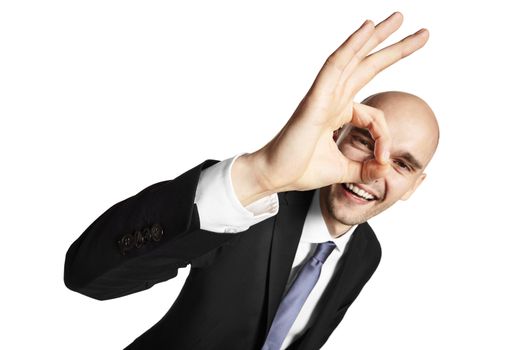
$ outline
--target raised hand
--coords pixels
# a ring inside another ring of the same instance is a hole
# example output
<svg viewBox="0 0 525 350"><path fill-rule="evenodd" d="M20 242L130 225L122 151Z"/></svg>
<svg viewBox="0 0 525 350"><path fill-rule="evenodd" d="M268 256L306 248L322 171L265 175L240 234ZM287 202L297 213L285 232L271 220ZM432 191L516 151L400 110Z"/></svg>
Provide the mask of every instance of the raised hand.
<svg viewBox="0 0 525 350"><path fill-rule="evenodd" d="M428 31L423 29L391 45L371 54L369 53L400 27L403 19L402 13L396 12L375 26L369 19L348 38L327 59L308 92L282 130L268 143L258 151L241 156L235 161L232 171L232 180L235 191L241 202L245 205L270 193L294 190L307 190L344 182L364 183L383 176L389 168L388 162L390 138L388 127L380 110L352 101L359 90L381 71L424 46L428 38ZM363 163L353 161L344 156L339 150L333 138L333 132L348 123L367 129L375 140L374 158Z"/></svg>

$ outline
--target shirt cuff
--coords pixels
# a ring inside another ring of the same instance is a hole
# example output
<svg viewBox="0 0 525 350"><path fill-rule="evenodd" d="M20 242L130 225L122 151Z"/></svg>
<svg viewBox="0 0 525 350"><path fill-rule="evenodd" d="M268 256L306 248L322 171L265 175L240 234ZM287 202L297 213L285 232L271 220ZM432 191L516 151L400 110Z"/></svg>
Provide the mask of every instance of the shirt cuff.
<svg viewBox="0 0 525 350"><path fill-rule="evenodd" d="M251 226L277 214L279 207L278 195L275 193L261 198L244 207L235 194L231 178L231 171L234 161L240 156L247 153L241 153L230 158L217 163L201 171L200 177L196 191L195 202L198 208L200 228L209 231L221 233L235 233L245 231Z"/></svg>

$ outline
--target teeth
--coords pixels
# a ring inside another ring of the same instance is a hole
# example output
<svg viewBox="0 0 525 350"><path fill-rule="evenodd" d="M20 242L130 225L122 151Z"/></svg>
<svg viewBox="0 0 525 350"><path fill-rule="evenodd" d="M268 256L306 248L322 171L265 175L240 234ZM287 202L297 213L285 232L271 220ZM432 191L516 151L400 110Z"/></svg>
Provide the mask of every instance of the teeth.
<svg viewBox="0 0 525 350"><path fill-rule="evenodd" d="M357 187L350 183L346 183L345 186L346 188L355 194L363 198L368 199L374 199L374 196L371 194Z"/></svg>

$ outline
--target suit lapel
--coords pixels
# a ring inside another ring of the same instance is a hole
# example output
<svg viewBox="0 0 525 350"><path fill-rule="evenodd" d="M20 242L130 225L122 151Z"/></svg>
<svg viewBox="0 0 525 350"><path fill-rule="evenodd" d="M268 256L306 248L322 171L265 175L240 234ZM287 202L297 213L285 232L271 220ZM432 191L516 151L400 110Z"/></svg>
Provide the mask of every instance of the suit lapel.
<svg viewBox="0 0 525 350"><path fill-rule="evenodd" d="M352 303L357 295L376 269L381 255L381 251L379 243L371 227L365 222L357 227L348 243L347 249L341 259L339 267L329 283L324 293L317 306L319 313L310 328L305 335L301 344L305 344L305 349L317 349L322 345L317 342L324 341L326 332L331 332L333 328L328 329L337 312Z"/></svg>
<svg viewBox="0 0 525 350"><path fill-rule="evenodd" d="M308 191L295 191L279 193L279 211L276 217L271 246L267 300L267 321L265 334L269 329L283 294L286 284L300 239L305 219L313 196L314 190Z"/></svg>

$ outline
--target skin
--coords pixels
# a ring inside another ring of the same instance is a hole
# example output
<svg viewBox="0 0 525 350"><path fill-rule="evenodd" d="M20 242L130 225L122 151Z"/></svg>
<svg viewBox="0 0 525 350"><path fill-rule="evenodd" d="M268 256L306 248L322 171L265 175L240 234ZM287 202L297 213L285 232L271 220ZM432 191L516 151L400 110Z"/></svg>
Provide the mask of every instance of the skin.
<svg viewBox="0 0 525 350"><path fill-rule="evenodd" d="M431 159L415 149L417 143L428 139L420 135L420 130L412 126L413 119L407 125L408 115L414 119L418 113L428 107L422 100L408 94L400 94L394 99L394 93L382 94L370 98L361 103L354 102L354 98L361 88L383 70L424 46L429 36L428 30L422 29L389 46L372 52L381 43L401 27L403 19L402 13L396 12L377 25L368 20L342 43L327 59L310 88L287 123L274 138L259 150L238 157L232 167L231 178L234 191L241 204L245 206L261 198L277 192L323 188L322 202L323 216L331 234L335 237L345 232L351 226L382 211L402 197L411 195L410 189L415 189L422 179L414 174L407 180L402 181L401 175L390 174L397 170L394 162L399 156L399 151L407 147L413 154L417 151L418 161L425 165ZM342 195L335 186L341 183L371 184L382 198L374 203L360 206L342 200ZM366 130L374 139L373 152L359 152L346 144L342 134L339 145L339 130L346 125ZM405 110L411 113L401 113Z"/></svg>
<svg viewBox="0 0 525 350"><path fill-rule="evenodd" d="M358 183L357 185L376 197L369 201L361 199L345 190L340 183L320 188L320 206L324 220L332 236L337 237L347 232L352 226L363 222L385 210L399 200L407 200L425 178L424 169L430 161L438 145L439 129L434 113L425 101L414 95L402 92L384 92L369 97L362 103L382 111L391 133L390 161L391 169L383 176L367 183ZM334 133L334 137L339 149L347 158L360 162L365 162L374 158L374 140L366 129L357 128L349 124Z"/></svg>

